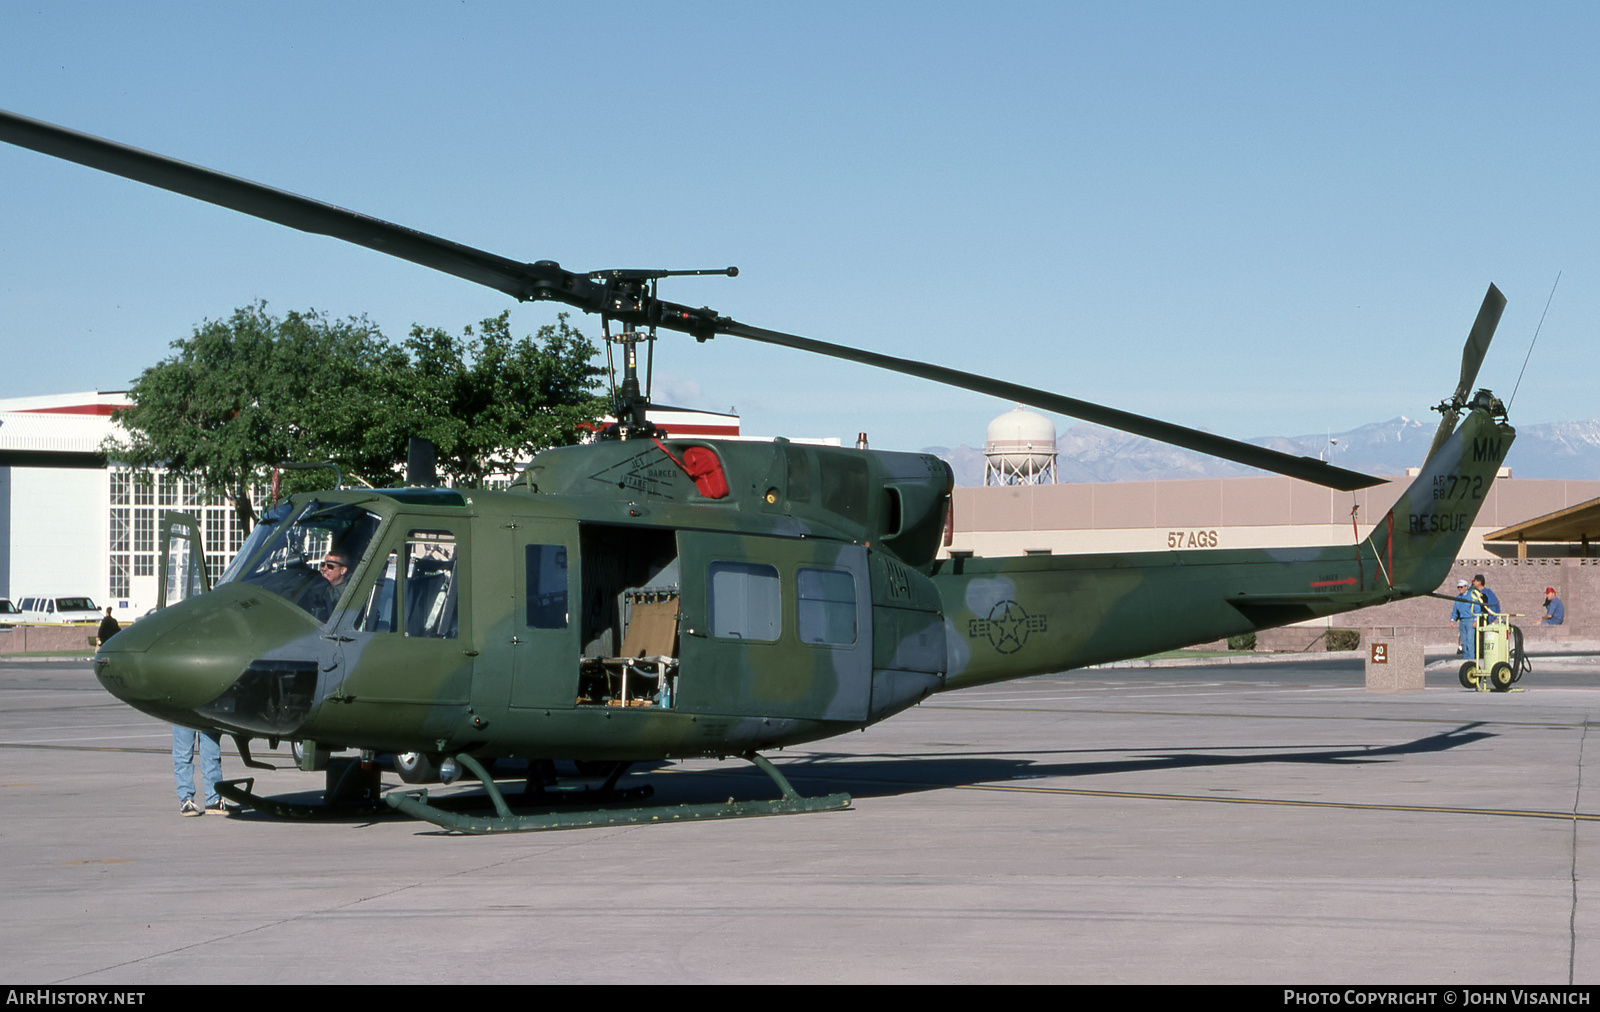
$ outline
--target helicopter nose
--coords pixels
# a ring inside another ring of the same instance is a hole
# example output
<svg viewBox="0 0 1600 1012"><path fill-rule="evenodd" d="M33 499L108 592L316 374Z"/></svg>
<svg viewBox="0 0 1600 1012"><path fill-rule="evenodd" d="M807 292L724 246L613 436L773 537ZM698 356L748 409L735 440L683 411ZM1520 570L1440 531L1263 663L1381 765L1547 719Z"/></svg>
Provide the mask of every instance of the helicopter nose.
<svg viewBox="0 0 1600 1012"><path fill-rule="evenodd" d="M204 595L194 597L139 620L112 637L96 654L94 666L98 681L113 695L137 708L174 723L196 723L195 713L227 691L255 659L305 638L315 642L318 625L314 619L277 596L248 585L230 584Z"/></svg>

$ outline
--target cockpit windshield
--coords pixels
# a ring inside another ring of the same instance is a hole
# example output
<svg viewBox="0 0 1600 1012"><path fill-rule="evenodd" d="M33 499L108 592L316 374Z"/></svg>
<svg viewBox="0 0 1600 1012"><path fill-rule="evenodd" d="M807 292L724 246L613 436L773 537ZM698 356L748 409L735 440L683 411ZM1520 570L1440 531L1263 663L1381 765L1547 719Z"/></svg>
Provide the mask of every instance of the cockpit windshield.
<svg viewBox="0 0 1600 1012"><path fill-rule="evenodd" d="M288 502L266 513L218 584L238 581L252 584L288 600L322 622L328 618L350 584L350 577L381 523L381 518L353 504L323 504L314 500L295 510Z"/></svg>

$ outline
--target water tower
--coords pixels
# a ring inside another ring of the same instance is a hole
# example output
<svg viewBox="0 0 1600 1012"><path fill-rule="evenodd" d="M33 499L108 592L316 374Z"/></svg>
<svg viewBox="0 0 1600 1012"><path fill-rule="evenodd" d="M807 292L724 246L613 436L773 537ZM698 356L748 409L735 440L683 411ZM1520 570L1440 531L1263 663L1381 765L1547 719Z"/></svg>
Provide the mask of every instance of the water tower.
<svg viewBox="0 0 1600 1012"><path fill-rule="evenodd" d="M989 422L986 432L984 485L1024 485L1049 484L1057 482L1055 428L1049 418L1019 406Z"/></svg>

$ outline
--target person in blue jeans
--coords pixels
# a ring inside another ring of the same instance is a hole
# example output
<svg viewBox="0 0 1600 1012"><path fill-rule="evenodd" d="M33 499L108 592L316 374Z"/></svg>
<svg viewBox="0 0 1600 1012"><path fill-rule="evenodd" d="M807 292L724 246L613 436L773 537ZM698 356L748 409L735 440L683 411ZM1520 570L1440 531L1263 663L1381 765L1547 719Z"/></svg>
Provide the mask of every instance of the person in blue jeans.
<svg viewBox="0 0 1600 1012"><path fill-rule="evenodd" d="M227 810L216 790L216 783L222 779L220 734L212 731L199 731L174 725L172 751L177 795L180 801L180 814L184 816L198 816L202 814L226 814ZM198 746L205 803L204 813L194 802L193 759Z"/></svg>

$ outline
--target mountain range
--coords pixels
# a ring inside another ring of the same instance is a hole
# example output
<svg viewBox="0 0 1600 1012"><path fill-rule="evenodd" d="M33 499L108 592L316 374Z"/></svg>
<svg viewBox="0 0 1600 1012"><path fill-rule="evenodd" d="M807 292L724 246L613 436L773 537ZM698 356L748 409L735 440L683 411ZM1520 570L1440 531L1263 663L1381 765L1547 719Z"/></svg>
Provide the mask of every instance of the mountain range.
<svg viewBox="0 0 1600 1012"><path fill-rule="evenodd" d="M1247 467L1087 423L1079 423L1066 430L1056 441L1058 480L1069 482L1095 482L1230 477L1261 473ZM1347 432L1287 437L1255 437L1247 442L1298 455L1325 456L1340 467L1377 475L1403 475L1409 467L1419 466L1437 428L1437 421L1418 421L1403 416L1361 426ZM1506 462L1515 478L1600 479L1600 419L1520 426ZM985 459L981 448L962 445L955 447L927 447L922 451L940 456L953 467L958 485L982 485Z"/></svg>

